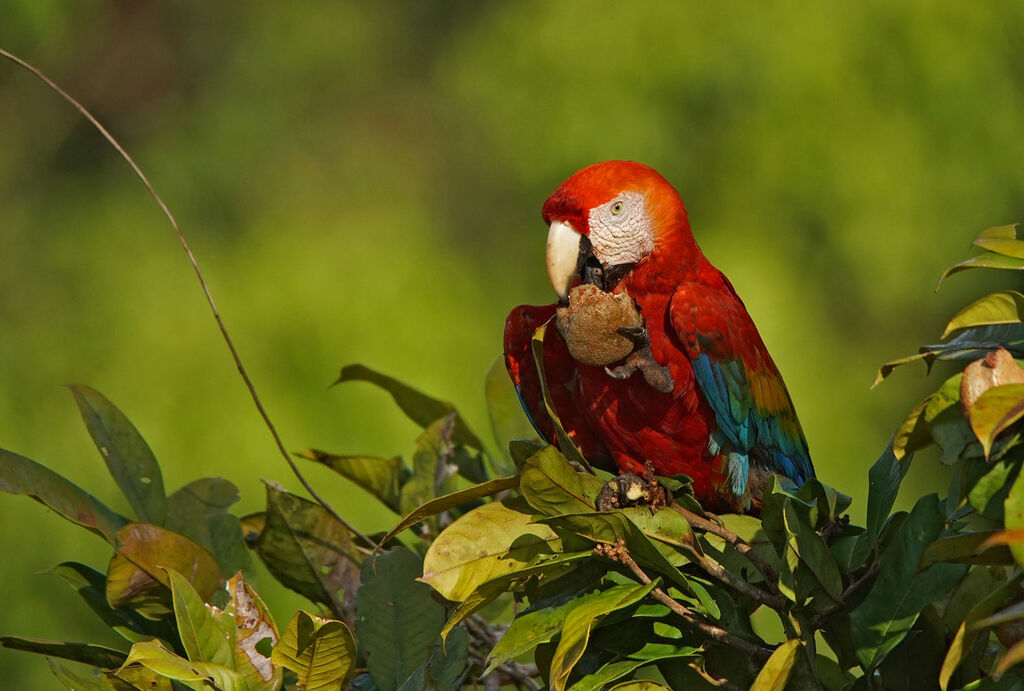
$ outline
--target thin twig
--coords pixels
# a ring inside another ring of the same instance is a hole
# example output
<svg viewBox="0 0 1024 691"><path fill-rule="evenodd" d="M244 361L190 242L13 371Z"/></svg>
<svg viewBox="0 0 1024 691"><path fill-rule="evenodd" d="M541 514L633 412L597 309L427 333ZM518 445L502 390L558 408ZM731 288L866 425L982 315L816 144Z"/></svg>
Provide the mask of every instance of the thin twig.
<svg viewBox="0 0 1024 691"><path fill-rule="evenodd" d="M879 561L874 561L861 575L847 587L832 606L816 615L810 622L808 634L813 634L813 632L821 628L828 618L846 606L849 598L863 585L878 573L880 566Z"/></svg>
<svg viewBox="0 0 1024 691"><path fill-rule="evenodd" d="M703 620L695 612L671 597L660 588L654 587L651 592L652 596L682 618L690 625L716 641L733 647L746 654L763 661L767 660L772 651L736 636L728 631ZM633 559L629 554L622 539L618 538L615 545L602 545L599 553L619 561L628 567L633 574L645 585L649 585L652 580Z"/></svg>
<svg viewBox="0 0 1024 691"><path fill-rule="evenodd" d="M739 553L748 559L761 574L767 586L780 596L776 583L778 576L770 565L754 551L750 545L736 534L715 521L704 518L674 502L670 504L673 508L687 519L691 526L720 538L733 547Z"/></svg>
<svg viewBox="0 0 1024 691"><path fill-rule="evenodd" d="M740 579L720 565L699 552L696 547L687 547L685 552L709 575L722 583L772 609L778 611L785 610L786 602L784 597L771 594L744 580Z"/></svg>
<svg viewBox="0 0 1024 691"><path fill-rule="evenodd" d="M370 547L376 548L376 543L346 521L314 490L291 458L262 403L225 326L208 285L192 250L172 213L135 161L101 123L78 101L70 95L37 68L0 47L0 55L31 73L72 106L102 135L129 165L159 206L172 227L195 272L210 309L240 375L260 415L271 434L280 453L304 488L329 514Z"/></svg>

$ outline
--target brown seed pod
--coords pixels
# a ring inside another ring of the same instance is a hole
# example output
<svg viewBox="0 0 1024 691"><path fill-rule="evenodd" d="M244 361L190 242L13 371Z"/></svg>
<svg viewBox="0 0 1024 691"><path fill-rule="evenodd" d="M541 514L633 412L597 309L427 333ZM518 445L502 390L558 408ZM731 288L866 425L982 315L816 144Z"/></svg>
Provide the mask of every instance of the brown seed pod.
<svg viewBox="0 0 1024 691"><path fill-rule="evenodd" d="M634 350L634 343L616 331L622 327L638 327L644 323L632 299L624 293L614 294L605 292L593 285L585 284L574 287L569 293L569 306L558 308L556 326L573 358L587 365L604 366L620 361L628 356Z"/></svg>

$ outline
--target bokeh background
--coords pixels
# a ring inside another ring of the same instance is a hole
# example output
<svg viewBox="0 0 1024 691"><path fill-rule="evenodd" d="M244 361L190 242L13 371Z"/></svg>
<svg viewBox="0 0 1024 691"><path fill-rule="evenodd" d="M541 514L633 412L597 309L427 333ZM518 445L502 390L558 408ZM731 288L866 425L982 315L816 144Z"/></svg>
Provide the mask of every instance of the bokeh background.
<svg viewBox="0 0 1024 691"><path fill-rule="evenodd" d="M499 353L504 316L516 303L549 303L539 209L547 194L574 170L600 159L633 158L656 167L680 189L704 252L734 281L789 383L822 480L861 499L866 491L866 471L905 412L940 381L916 367L869 391L878 364L935 340L952 311L994 286L1020 282L1016 276L958 275L936 296L932 289L942 268L963 258L978 229L1024 219L1024 6L1019 3L753 3L719 10L714 3L329 1L262 3L2 0L0 45L37 64L84 102L133 153L177 215L201 260L230 331L288 445L348 453L407 454L417 432L383 393L361 383L327 390L342 363L363 362L457 404L477 430L488 430L482 376ZM168 491L202 475L226 475L242 489L241 514L262 507L262 477L297 488L247 398L183 255L157 208L125 165L84 121L26 73L0 63L0 445L46 463L126 512L62 384L82 382L102 390L135 421L161 460ZM85 607L55 578L35 574L69 558L105 568L109 547L24 497L0 496L0 633L106 641ZM313 482L364 530L380 530L395 521L338 478L310 469ZM41 659L0 649L0 688L54 688ZM933 459L919 458L903 497L944 487L945 475ZM261 583L280 621L300 602L264 577Z"/></svg>

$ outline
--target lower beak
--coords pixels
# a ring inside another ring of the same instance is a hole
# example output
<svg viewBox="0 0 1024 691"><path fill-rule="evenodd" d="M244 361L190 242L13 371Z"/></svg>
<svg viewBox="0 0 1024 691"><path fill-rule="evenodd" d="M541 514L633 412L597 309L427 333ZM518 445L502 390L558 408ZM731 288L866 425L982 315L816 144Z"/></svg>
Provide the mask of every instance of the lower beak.
<svg viewBox="0 0 1024 691"><path fill-rule="evenodd" d="M550 223L546 249L546 262L548 275L552 286L561 300L566 300L571 284L579 268L578 264L583 236L570 225L556 220Z"/></svg>

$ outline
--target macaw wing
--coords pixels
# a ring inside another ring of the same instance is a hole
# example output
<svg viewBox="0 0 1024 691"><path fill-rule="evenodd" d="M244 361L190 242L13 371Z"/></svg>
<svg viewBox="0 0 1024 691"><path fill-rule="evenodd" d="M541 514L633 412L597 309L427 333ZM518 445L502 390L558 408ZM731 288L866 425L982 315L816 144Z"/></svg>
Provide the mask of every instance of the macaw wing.
<svg viewBox="0 0 1024 691"><path fill-rule="evenodd" d="M522 305L513 309L507 317L504 338L504 355L506 366L525 412L541 438L552 444L557 444L556 433L545 405L540 377L534 358L531 346L534 333L556 313L557 305L537 306ZM586 421L581 407L575 399L576 363L555 328L548 328L544 338L543 358L546 383L553 407L565 431L591 464L606 465L610 457L605 447L596 437Z"/></svg>
<svg viewBox="0 0 1024 691"><path fill-rule="evenodd" d="M692 365L698 387L714 413L718 427L710 442L713 451L722 454L726 464L724 469L728 490L738 497L746 495L751 463L789 478L798 486L815 475L806 442L790 397L779 372L767 351L745 307L728 282L724 281L723 287L718 289L695 283L682 284L674 295L670 307L670 320Z"/></svg>

